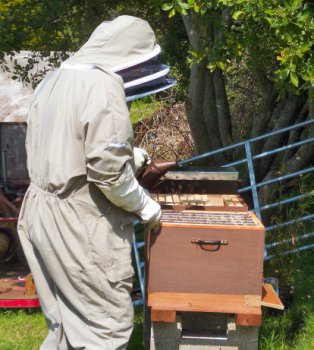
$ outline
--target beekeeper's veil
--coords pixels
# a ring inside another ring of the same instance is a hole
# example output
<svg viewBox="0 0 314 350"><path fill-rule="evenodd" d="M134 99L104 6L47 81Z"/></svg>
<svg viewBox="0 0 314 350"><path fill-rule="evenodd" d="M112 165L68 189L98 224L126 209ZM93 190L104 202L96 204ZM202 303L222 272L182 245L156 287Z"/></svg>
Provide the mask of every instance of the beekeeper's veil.
<svg viewBox="0 0 314 350"><path fill-rule="evenodd" d="M160 63L160 47L156 42L155 34L147 22L141 19L129 16L120 16L110 22L104 22L96 28L85 45L62 65L62 69L78 67L78 69L91 68L92 66L119 74L123 78L126 97L127 101L131 101L166 89L174 85L176 81L168 77L169 66Z"/></svg>

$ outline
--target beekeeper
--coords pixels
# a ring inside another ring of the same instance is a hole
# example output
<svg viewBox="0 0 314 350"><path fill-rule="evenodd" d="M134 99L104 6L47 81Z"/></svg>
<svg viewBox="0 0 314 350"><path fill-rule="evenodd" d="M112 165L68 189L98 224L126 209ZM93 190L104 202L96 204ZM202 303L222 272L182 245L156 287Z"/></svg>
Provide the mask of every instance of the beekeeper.
<svg viewBox="0 0 314 350"><path fill-rule="evenodd" d="M40 350L82 349L95 350L113 350L126 348L132 330L133 310L130 294L134 272L131 263L132 222L136 219L148 224L157 223L161 215L160 206L147 195L134 176L133 135L127 106L123 79L116 73L156 56L160 51L151 28L144 20L128 16L121 16L110 22L104 22L97 28L85 45L58 69L44 79L35 92L29 112L26 145L27 149L29 174L31 182L21 209L18 226L19 236L36 285L42 308L48 323L49 332Z"/></svg>

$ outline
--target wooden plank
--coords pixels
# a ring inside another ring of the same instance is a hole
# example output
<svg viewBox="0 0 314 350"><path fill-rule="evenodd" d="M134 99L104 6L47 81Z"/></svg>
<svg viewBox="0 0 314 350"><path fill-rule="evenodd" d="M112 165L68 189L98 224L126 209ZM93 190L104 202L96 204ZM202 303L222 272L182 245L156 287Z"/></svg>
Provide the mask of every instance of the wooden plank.
<svg viewBox="0 0 314 350"><path fill-rule="evenodd" d="M165 322L169 323L177 321L176 320L176 311L174 310L163 310L151 309L151 321L154 322Z"/></svg>
<svg viewBox="0 0 314 350"><path fill-rule="evenodd" d="M203 195L195 194L195 202L197 206L202 206L204 202L202 196Z"/></svg>
<svg viewBox="0 0 314 350"><path fill-rule="evenodd" d="M162 194L159 194L158 196L158 200L157 201L161 204L159 205L166 204L166 195Z"/></svg>
<svg viewBox="0 0 314 350"><path fill-rule="evenodd" d="M213 195L209 194L205 196L207 197L206 201L206 205L222 207L224 206L223 200L223 196L221 195Z"/></svg>
<svg viewBox="0 0 314 350"><path fill-rule="evenodd" d="M241 206L242 207L228 206L219 207L217 206L208 206L207 203L204 207L205 210L208 211L215 211L232 212L247 212L247 207Z"/></svg>
<svg viewBox="0 0 314 350"><path fill-rule="evenodd" d="M172 195L171 194L167 194L166 196L165 194L165 204L172 204L173 202Z"/></svg>
<svg viewBox="0 0 314 350"><path fill-rule="evenodd" d="M173 203L176 205L181 204L181 201L179 195L175 194L172 195L173 201Z"/></svg>
<svg viewBox="0 0 314 350"><path fill-rule="evenodd" d="M188 199L186 194L180 194L180 196L181 204L185 204L188 205Z"/></svg>
<svg viewBox="0 0 314 350"><path fill-rule="evenodd" d="M191 205L196 205L195 199L195 195L193 194L188 194L187 196L188 204Z"/></svg>
<svg viewBox="0 0 314 350"><path fill-rule="evenodd" d="M204 208L210 211L247 211L248 209L242 198L238 195L228 195L206 194L201 194L197 193L193 194L182 194L172 193L172 200L170 200L169 194L164 194L158 193L160 194L151 194L152 198L157 201L160 205L168 207L173 207L174 210L178 209L177 206L184 207L179 211L193 207L200 208ZM166 197L169 199L166 201Z"/></svg>
<svg viewBox="0 0 314 350"><path fill-rule="evenodd" d="M224 195L223 198L224 205L227 206L239 207L246 206L241 197L236 195Z"/></svg>
<svg viewBox="0 0 314 350"><path fill-rule="evenodd" d="M246 304L245 297L244 295L228 295L212 294L190 293L175 293L153 292L148 292L148 306L153 307L151 309L171 311L169 310L178 311L203 312L232 313L235 314L259 315L261 307L259 306L251 306ZM256 296L256 298L260 298L260 296Z"/></svg>
<svg viewBox="0 0 314 350"><path fill-rule="evenodd" d="M263 286L262 293L262 298L261 305L264 306L281 310L284 310L284 306L280 299L277 295L272 285L267 283L263 283L262 288Z"/></svg>
<svg viewBox="0 0 314 350"><path fill-rule="evenodd" d="M242 225L244 226L228 225L215 225L205 224L185 223L172 223L160 222L160 225L166 227L179 227L181 228L186 227L190 228L193 227L193 229L202 228L212 229L225 228L232 230L242 230L247 229L257 231L264 231L264 228L261 226L248 226Z"/></svg>
<svg viewBox="0 0 314 350"><path fill-rule="evenodd" d="M235 321L237 326L253 326L257 327L261 326L262 320L262 314L261 309L258 310L261 312L254 314L236 314L236 316Z"/></svg>

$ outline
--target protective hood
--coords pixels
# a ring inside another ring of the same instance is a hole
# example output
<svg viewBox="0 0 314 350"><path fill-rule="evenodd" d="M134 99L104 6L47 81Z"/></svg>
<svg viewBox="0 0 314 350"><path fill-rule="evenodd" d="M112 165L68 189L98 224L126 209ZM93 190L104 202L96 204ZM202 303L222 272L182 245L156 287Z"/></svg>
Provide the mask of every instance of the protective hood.
<svg viewBox="0 0 314 350"><path fill-rule="evenodd" d="M155 35L149 24L145 20L130 16L120 16L112 21L102 23L96 28L87 42L70 58L65 62L71 64L91 64L110 71L115 72L122 70L141 63L150 59L160 53L160 47L157 45Z"/></svg>
<svg viewBox="0 0 314 350"><path fill-rule="evenodd" d="M160 46L156 44L156 40L154 32L148 23L141 19L129 16L121 16L110 22L104 22L96 28L87 42L83 45L79 51L61 65L62 69L91 69L96 68L118 74L122 78L126 95L126 101L131 101L169 88L176 84L176 80L168 78L169 66L159 63Z"/></svg>

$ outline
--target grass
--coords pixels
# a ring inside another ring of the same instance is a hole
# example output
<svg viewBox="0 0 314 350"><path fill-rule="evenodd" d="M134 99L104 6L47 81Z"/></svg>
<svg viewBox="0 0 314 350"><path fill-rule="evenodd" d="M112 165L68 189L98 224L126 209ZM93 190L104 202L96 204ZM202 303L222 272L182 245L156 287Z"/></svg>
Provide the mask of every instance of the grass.
<svg viewBox="0 0 314 350"><path fill-rule="evenodd" d="M42 312L39 310L27 311L29 310L0 310L0 350L38 350L47 333L47 327ZM128 346L128 350L144 350L142 331L143 320L142 309L141 307L137 307L135 311L134 330Z"/></svg>
<svg viewBox="0 0 314 350"><path fill-rule="evenodd" d="M261 350L314 350L314 255L313 250L301 253L300 254L283 258L276 261L270 266L266 266L265 270L271 271L282 276L282 298L286 305L286 310L282 312L276 312L269 309L264 309L264 318L261 330L260 345Z"/></svg>
<svg viewBox="0 0 314 350"><path fill-rule="evenodd" d="M0 350L33 350L38 349L47 332L46 324L40 310L36 310L31 313L25 310L2 310L0 313Z"/></svg>
<svg viewBox="0 0 314 350"><path fill-rule="evenodd" d="M148 118L151 118L152 114L157 111L160 106L161 103L157 101L152 97L148 97L140 100L135 100L137 101L132 102L130 113L131 122L134 127L136 123L136 122L140 120L144 120Z"/></svg>

